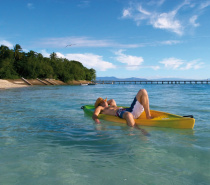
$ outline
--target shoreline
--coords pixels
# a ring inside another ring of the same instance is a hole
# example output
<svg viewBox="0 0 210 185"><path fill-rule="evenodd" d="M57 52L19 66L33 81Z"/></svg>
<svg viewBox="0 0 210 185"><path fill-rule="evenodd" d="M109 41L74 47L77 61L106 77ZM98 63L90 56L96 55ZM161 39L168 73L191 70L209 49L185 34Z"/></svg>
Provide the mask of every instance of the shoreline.
<svg viewBox="0 0 210 185"><path fill-rule="evenodd" d="M51 79L39 80L41 79L27 79L27 80L31 85L28 84L21 79L0 79L0 90L5 89L17 88L28 87L35 85L67 85L78 85L92 83L91 81L81 80L75 81L77 80L70 81L66 83L63 82L59 80Z"/></svg>

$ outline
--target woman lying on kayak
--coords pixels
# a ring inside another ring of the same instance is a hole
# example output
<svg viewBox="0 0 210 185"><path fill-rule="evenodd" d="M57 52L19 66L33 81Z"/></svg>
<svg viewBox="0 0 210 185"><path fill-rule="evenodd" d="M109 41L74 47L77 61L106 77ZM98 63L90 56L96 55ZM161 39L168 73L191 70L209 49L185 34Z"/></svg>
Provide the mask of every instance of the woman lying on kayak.
<svg viewBox="0 0 210 185"><path fill-rule="evenodd" d="M100 97L96 100L95 105L95 110L92 117L93 119L96 123L100 123L98 116L101 113L107 115L117 116L126 120L128 126L134 127L135 126L136 128L135 120L133 119L137 119L142 113L145 110L146 115L147 119L152 119L150 112L149 105L149 100L147 92L145 89L141 89L137 94L134 99L130 107L128 108L117 107L117 105L114 99L111 99L107 101L107 97L106 99L104 99Z"/></svg>

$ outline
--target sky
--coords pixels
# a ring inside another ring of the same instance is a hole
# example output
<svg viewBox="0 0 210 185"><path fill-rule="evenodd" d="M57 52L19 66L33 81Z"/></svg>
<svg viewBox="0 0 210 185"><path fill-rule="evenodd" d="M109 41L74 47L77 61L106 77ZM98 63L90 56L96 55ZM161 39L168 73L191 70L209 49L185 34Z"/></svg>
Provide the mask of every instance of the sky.
<svg viewBox="0 0 210 185"><path fill-rule="evenodd" d="M95 69L97 77L107 77L114 76L120 78L127 78L132 77L152 79L161 78L210 79L210 0L6 0L8 1L0 0L0 45L5 45L12 49L15 44L20 44L24 52L32 50L39 53L42 53L44 57L48 57L52 52L56 53L58 57L79 61L86 67Z"/></svg>

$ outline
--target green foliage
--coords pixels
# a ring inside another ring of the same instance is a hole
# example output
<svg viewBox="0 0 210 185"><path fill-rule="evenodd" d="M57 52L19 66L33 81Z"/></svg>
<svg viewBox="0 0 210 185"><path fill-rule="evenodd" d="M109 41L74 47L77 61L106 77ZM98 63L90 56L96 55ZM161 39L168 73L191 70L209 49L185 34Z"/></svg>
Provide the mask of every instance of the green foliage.
<svg viewBox="0 0 210 185"><path fill-rule="evenodd" d="M0 48L0 78L5 79L13 79L22 77L27 78L53 78L61 80L67 82L70 80L95 80L96 76L96 71L93 69L88 69L81 64L80 62L76 61L69 61L68 59L58 58L55 52L51 53L50 58L43 57L42 54L31 51L27 52L29 53L24 53L20 45L16 44L13 50L8 48L7 46L1 45Z"/></svg>
<svg viewBox="0 0 210 185"><path fill-rule="evenodd" d="M6 59L1 60L0 65L0 79L5 79L3 78L12 79L18 78L18 75L14 69L13 62L14 61L10 61L7 57Z"/></svg>

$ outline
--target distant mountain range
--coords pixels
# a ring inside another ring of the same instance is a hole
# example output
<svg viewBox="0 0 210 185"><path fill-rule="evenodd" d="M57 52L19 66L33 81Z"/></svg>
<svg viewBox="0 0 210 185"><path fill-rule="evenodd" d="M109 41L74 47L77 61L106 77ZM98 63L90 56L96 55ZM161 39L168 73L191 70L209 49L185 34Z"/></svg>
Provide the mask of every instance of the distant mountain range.
<svg viewBox="0 0 210 185"><path fill-rule="evenodd" d="M152 81L150 80L159 81L182 81L186 80L186 81L190 80L194 80L194 81L198 79L190 79L174 78L164 78L154 79L138 78L133 77L129 78L124 78L108 77L98 77L97 76L96 81L149 81L147 80ZM202 80L206 80L208 79L204 79ZM210 81L210 78L209 79Z"/></svg>
<svg viewBox="0 0 210 185"><path fill-rule="evenodd" d="M102 80L100 81L145 81L148 79L142 78L137 78L133 77L129 78L123 78L109 77L97 77L96 80L98 81Z"/></svg>

